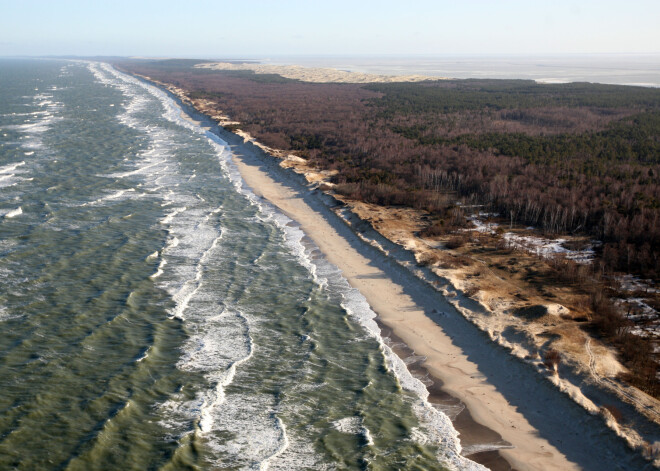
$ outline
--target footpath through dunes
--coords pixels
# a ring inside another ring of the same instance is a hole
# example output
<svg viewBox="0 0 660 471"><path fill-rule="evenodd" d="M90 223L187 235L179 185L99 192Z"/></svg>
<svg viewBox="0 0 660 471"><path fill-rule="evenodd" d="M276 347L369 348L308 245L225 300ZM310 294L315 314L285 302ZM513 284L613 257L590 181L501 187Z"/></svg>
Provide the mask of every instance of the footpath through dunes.
<svg viewBox="0 0 660 471"><path fill-rule="evenodd" d="M497 449L516 470L609 469L644 469L652 466L638 454L632 452L614 432L607 428L600 417L591 415L535 372L533 367L522 362L491 342L486 335L462 317L447 300L398 264L362 241L328 206L327 197L318 191L310 191L300 176L281 168L277 162L253 144L220 128L208 118L191 109L188 111L228 142L241 175L256 194L262 196L300 224L302 229L318 246L328 260L341 269L350 284L361 292L378 315L381 322L388 327L413 350L415 355L426 357L423 366L443 384L443 388L464 402L475 420L497 432L512 448L503 447L502 441L485 445Z"/></svg>

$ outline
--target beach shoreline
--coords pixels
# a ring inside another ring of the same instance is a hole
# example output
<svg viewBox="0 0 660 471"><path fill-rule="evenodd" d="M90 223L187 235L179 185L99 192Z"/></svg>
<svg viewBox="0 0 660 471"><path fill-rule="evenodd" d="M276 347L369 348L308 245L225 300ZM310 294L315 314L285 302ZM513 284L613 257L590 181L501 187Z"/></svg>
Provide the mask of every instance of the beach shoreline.
<svg viewBox="0 0 660 471"><path fill-rule="evenodd" d="M534 371L531 366L522 362L488 339L487 335L471 324L437 291L363 242L329 207L328 196L317 190L309 190L301 180L301 176L280 167L277 161L263 152L260 148L238 136L208 122L204 123L229 144L235 163L243 179L256 195L264 198L297 223L331 263L339 268L351 286L359 290L377 314L379 322L392 330L415 354L426 358L423 365L442 386L443 390L464 403L475 422L499 434L512 448L501 448L498 452L515 470L535 470L602 469L603 464L625 457L639 464L646 464L639 456L635 456L615 434L604 425L599 417L590 415ZM544 417L544 411L564 409L571 418L568 425L563 418ZM592 450L601 446L615 452L617 456L592 456ZM583 438L571 443L563 440L568 434ZM594 434L581 434L585 427L591 428ZM520 380L527 383L523 388L516 383ZM622 464L622 470L630 464Z"/></svg>
<svg viewBox="0 0 660 471"><path fill-rule="evenodd" d="M247 136L230 132L219 126L217 117L207 116L172 94L179 104L203 126L226 141L233 154L233 160L243 179L255 194L267 200L297 223L331 263L339 268L352 287L359 290L379 317L378 321L401 339L414 355L426 358L421 365L444 391L464 403L475 423L503 438L486 453L501 455L495 469L589 469L618 469L643 468L650 464L626 447L623 441L604 425L601 418L589 414L535 371L534 367L516 358L472 324L439 292L397 262L365 242L351 225L332 209L341 203L323 192L311 188L305 176L283 167L280 158L276 158ZM595 456L593 450L603 451Z"/></svg>
<svg viewBox="0 0 660 471"><path fill-rule="evenodd" d="M464 456L486 467L492 471L505 471L512 470L511 464L501 455L500 450L511 447L509 443L505 442L499 434L475 421L469 410L461 400L444 390L442 382L431 374L424 365L425 357L419 356L388 327L384 325L376 319L381 330L381 335L396 355L403 359L412 375L422 380L429 393L428 401L448 415L454 427L458 432Z"/></svg>
<svg viewBox="0 0 660 471"><path fill-rule="evenodd" d="M270 178L267 172L259 168L258 158L242 145L230 143L235 162L241 175L253 192L268 201L300 225L302 229L331 263L339 268L351 286L361 292L378 316L378 320L390 329L416 354L427 358L424 365L435 379L442 382L446 391L463 402L478 423L492 429L502 428L502 422L494 417L477 396L476 391L488 386L481 381L478 369L465 358L460 358L461 354L458 349L450 354L444 353L452 347L451 341L431 319L425 315L425 309L417 304L405 291L404 283L396 283L380 270L371 266L370 260L362 255L327 222L320 213L309 207L301 197L296 197L296 192ZM539 452L535 450L552 450L550 443L536 437L532 427L526 427L525 433L508 433L502 438L515 446L514 452L499 451L513 468L520 470L531 469L573 469L559 451ZM524 430L522 416L510 421L515 430ZM500 410L509 405L501 397ZM541 467L527 467L528 463L539 463ZM497 392L493 387L489 395L493 395ZM225 141L230 136L220 135ZM426 310L431 311L432 307L426 306ZM512 409L509 414L516 415ZM548 452L552 459L548 460Z"/></svg>

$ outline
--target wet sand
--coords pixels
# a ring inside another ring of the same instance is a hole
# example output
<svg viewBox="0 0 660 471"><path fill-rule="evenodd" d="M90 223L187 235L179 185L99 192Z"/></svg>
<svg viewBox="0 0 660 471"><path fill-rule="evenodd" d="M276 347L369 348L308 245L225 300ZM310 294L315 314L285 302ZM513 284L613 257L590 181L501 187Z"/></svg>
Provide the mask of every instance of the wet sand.
<svg viewBox="0 0 660 471"><path fill-rule="evenodd" d="M451 419L454 426L459 433L464 456L487 467L493 471L510 471L514 469L508 461L501 456L499 449L510 448L510 444L506 443L499 434L475 421L466 406L460 400L444 391L440 380L432 377L430 373L423 365L424 357L418 357L412 349L396 336L392 329L379 322L382 336L393 351L406 362L410 372L425 384L429 392L428 401L447 414Z"/></svg>

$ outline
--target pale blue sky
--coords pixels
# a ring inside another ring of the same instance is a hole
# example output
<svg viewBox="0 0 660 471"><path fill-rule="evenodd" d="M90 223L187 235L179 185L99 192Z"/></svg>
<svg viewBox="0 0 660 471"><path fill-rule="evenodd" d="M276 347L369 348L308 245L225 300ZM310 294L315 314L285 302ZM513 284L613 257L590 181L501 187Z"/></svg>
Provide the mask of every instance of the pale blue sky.
<svg viewBox="0 0 660 471"><path fill-rule="evenodd" d="M323 2L308 1L206 0L174 1L106 0L0 0L0 55L44 55L48 54L216 57L259 57L302 54L439 54L618 53L660 53L660 0L585 0L581 1L493 0L378 1L338 0Z"/></svg>

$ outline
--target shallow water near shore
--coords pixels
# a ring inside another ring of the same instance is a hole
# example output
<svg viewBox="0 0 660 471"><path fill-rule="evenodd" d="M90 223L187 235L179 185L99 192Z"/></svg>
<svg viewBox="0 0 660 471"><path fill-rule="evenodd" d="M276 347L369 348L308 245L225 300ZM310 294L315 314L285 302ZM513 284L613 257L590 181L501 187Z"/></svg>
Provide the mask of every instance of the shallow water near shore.
<svg viewBox="0 0 660 471"><path fill-rule="evenodd" d="M99 63L12 60L3 62L0 111L0 327L0 469L442 469L444 465L467 465L456 458L455 433L446 417L425 401L425 390L383 342L368 305L306 239L296 225L245 188L222 141L181 118L181 111L164 93Z"/></svg>

